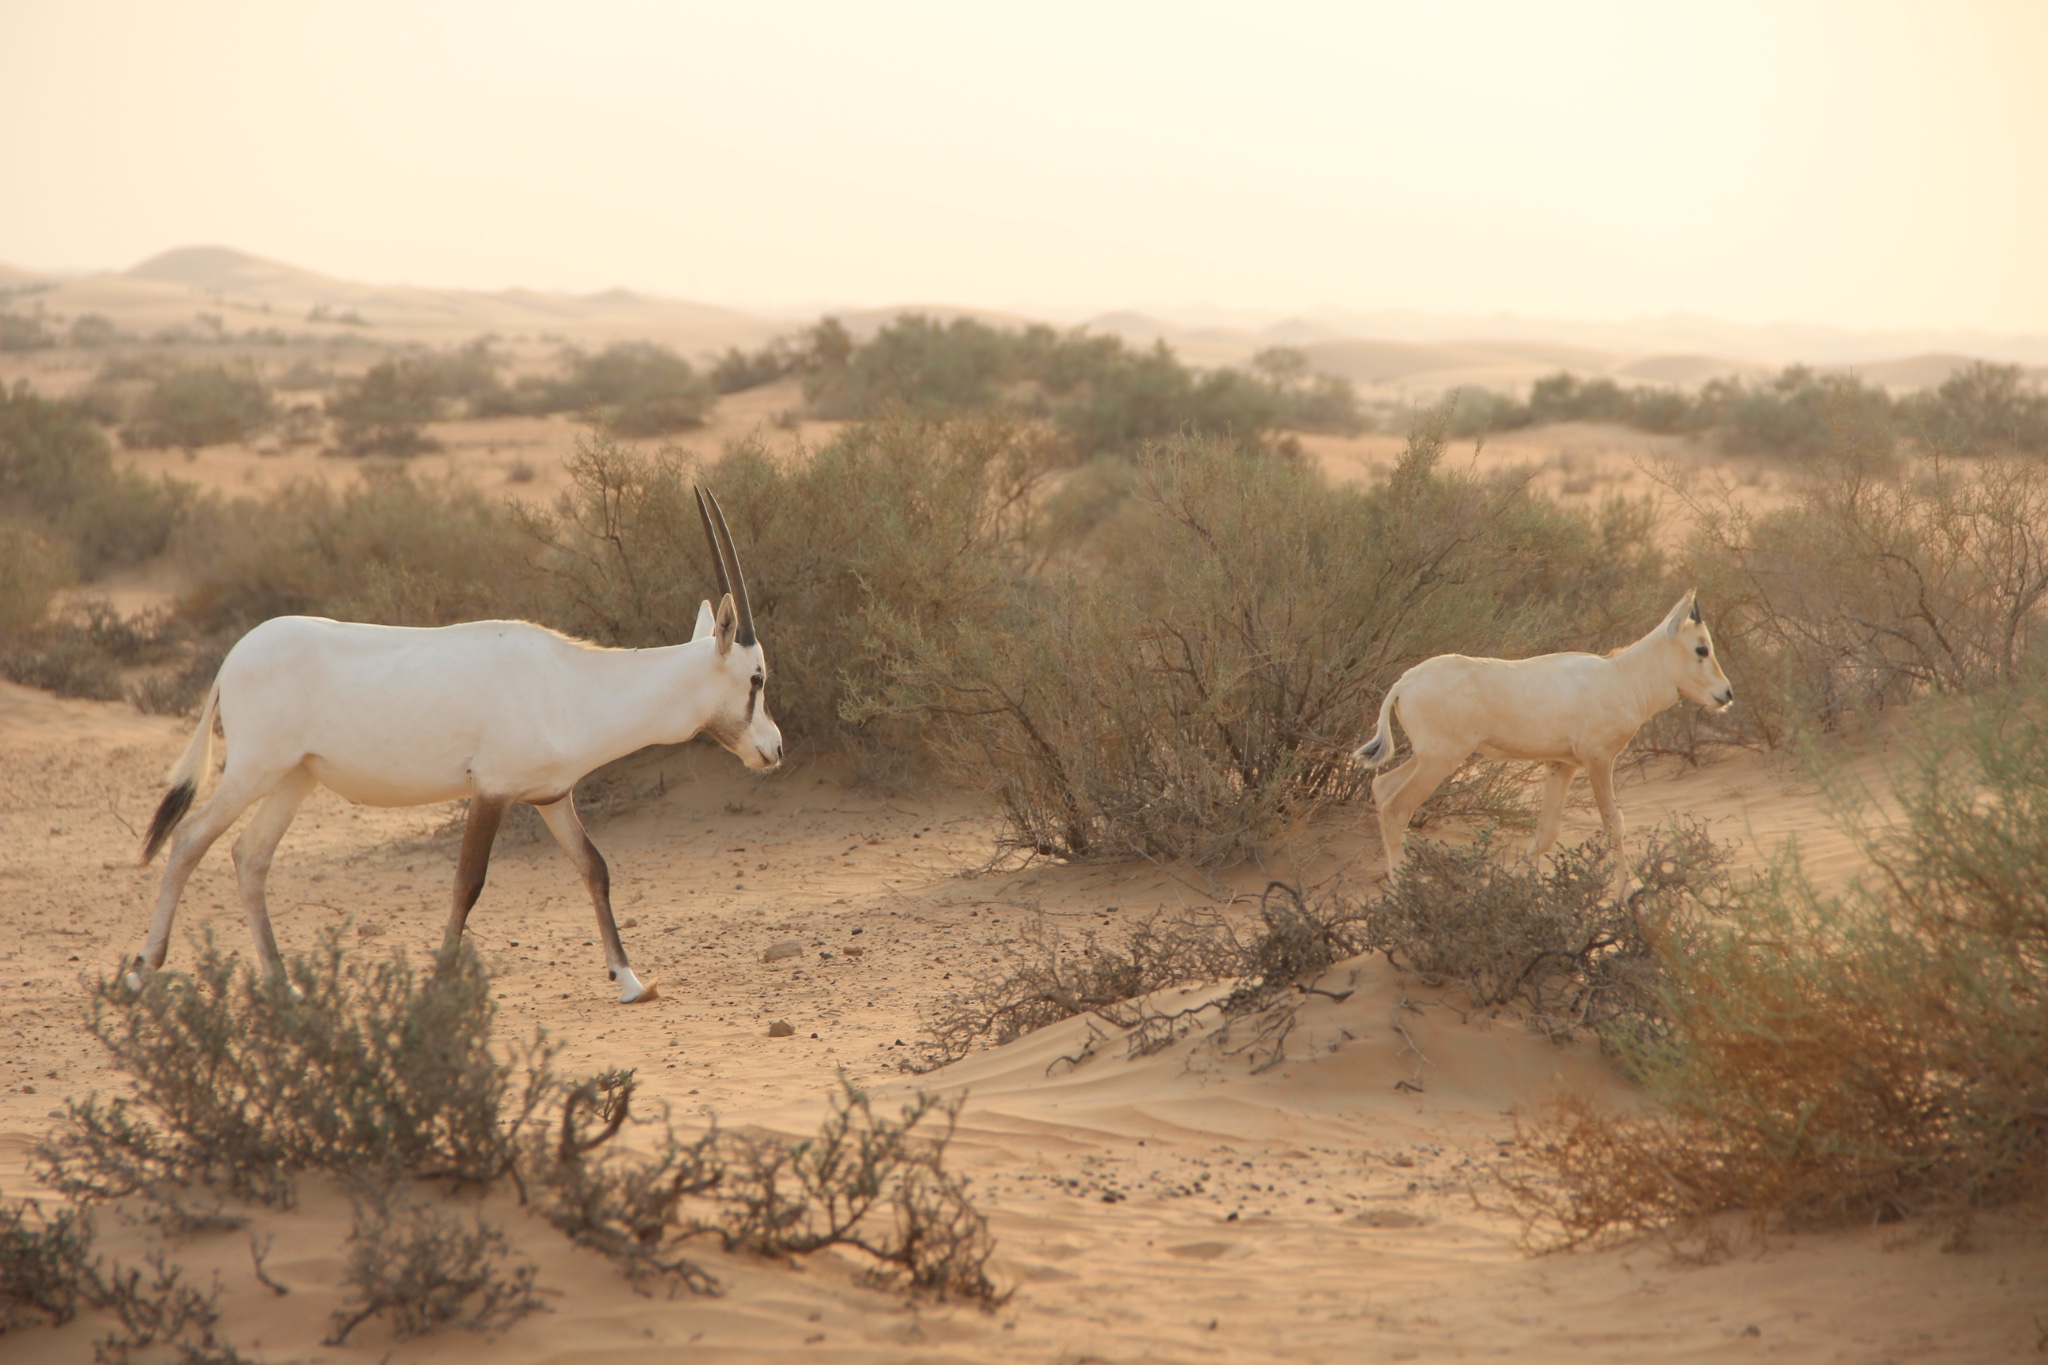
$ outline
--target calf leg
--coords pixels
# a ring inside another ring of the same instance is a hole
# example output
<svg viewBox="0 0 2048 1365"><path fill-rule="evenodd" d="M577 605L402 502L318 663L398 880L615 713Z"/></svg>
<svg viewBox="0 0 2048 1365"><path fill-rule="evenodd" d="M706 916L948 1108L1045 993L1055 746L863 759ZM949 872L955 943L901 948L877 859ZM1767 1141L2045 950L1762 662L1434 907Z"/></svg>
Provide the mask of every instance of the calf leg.
<svg viewBox="0 0 2048 1365"><path fill-rule="evenodd" d="M441 950L443 957L452 957L458 950L468 916L479 898L486 881L487 870L496 834L511 803L509 799L479 795L472 797L465 825L454 885L452 907Z"/></svg>
<svg viewBox="0 0 2048 1365"><path fill-rule="evenodd" d="M1397 786L1392 784L1385 800L1379 803L1379 822L1387 859L1387 873L1390 881L1402 863L1406 830L1417 809L1458 766L1461 760L1418 754L1388 777L1399 780ZM1380 800L1379 784L1375 782L1375 799Z"/></svg>
<svg viewBox="0 0 2048 1365"><path fill-rule="evenodd" d="M274 774L256 780L229 769L205 805L179 825L172 837L164 874L144 949L133 961L124 981L131 990L140 990L145 974L161 967L168 953L168 940L178 902L189 878L211 845L278 779Z"/></svg>
<svg viewBox="0 0 2048 1365"><path fill-rule="evenodd" d="M266 973L281 972L283 967L267 910L265 886L275 849L316 781L304 765L291 770L264 799L231 849L244 911L253 935L260 965Z"/></svg>
<svg viewBox="0 0 2048 1365"><path fill-rule="evenodd" d="M620 1003L631 1003L654 998L657 992L651 983L643 985L630 969L615 923L610 900L608 868L602 856L589 839L575 811L573 793L549 804L537 807L544 821L585 880L595 911L598 930L603 945L611 978L620 984Z"/></svg>
<svg viewBox="0 0 2048 1365"><path fill-rule="evenodd" d="M1578 770L1578 764L1561 761L1548 764L1547 769L1543 807L1528 854L1531 859L1539 858L1553 846L1559 837L1564 805L1569 788Z"/></svg>
<svg viewBox="0 0 2048 1365"><path fill-rule="evenodd" d="M1613 757L1594 759L1586 766L1589 783L1601 814L1615 862L1616 895L1618 899L1626 895L1629 879L1629 870L1624 847L1625 821L1614 796Z"/></svg>

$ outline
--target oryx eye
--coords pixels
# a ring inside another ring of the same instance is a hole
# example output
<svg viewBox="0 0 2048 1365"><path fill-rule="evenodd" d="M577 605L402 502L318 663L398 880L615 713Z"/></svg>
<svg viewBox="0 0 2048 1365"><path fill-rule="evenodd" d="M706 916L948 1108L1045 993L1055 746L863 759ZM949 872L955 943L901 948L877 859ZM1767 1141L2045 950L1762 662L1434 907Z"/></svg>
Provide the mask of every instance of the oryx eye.
<svg viewBox="0 0 2048 1365"><path fill-rule="evenodd" d="M1708 657L1710 653L1709 647L1705 645L1700 645L1696 647L1696 654L1703 659Z"/></svg>

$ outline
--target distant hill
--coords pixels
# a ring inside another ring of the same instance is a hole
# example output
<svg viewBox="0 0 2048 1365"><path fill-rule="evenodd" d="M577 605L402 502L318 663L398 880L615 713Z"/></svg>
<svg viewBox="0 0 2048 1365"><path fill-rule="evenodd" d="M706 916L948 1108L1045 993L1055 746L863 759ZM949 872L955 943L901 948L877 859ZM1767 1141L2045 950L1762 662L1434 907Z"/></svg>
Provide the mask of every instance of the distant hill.
<svg viewBox="0 0 2048 1365"><path fill-rule="evenodd" d="M0 289L12 289L45 282L45 277L35 272L0 262Z"/></svg>

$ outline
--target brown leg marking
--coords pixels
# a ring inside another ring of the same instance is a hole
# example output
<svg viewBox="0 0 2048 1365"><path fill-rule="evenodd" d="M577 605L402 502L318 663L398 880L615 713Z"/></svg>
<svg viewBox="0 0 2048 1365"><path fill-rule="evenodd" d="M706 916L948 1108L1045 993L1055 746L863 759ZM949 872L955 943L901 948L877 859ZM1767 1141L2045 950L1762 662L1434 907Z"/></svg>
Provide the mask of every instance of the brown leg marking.
<svg viewBox="0 0 2048 1365"><path fill-rule="evenodd" d="M485 884L488 865L496 834L511 803L508 799L478 795L471 799L454 883L452 907L442 950L445 955L455 953L465 929L467 917L479 898Z"/></svg>

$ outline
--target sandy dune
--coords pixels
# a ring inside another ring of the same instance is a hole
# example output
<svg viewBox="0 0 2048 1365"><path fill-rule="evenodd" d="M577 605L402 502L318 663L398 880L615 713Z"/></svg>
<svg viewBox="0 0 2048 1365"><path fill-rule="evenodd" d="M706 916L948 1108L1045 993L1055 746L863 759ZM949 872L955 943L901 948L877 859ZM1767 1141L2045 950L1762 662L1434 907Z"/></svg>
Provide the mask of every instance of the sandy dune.
<svg viewBox="0 0 2048 1365"><path fill-rule="evenodd" d="M295 1213L259 1215L254 1230L275 1240L267 1268L294 1293L274 1299L250 1275L246 1234L202 1235L175 1252L192 1272L220 1271L231 1338L269 1360L1145 1361L1260 1360L2005 1360L2033 1346L2048 1273L2039 1237L1991 1220L1967 1256L1942 1252L1938 1231L1915 1226L1775 1239L1712 1266L1686 1264L1658 1245L1541 1258L1523 1253L1514 1221L1486 1207L1487 1176L1516 1125L1561 1084L1626 1103L1622 1086L1590 1048L1556 1048L1370 960L1341 968L1322 984L1351 996L1307 1003L1282 1064L1255 1074L1234 1038L1202 1033L1150 1058L1128 1059L1113 1031L1078 1019L919 1079L898 1073L921 1009L1036 915L1066 931L1103 930L1152 910L1249 896L1270 874L1317 882L1356 875L1375 851L1358 818L1318 825L1227 876L1176 868L1048 865L976 877L994 826L973 797L880 797L817 765L754 780L706 745L645 756L632 779L667 791L593 827L612 864L629 952L663 995L645 1008L611 1004L582 891L553 845L507 835L471 932L499 970L505 1030L544 1025L567 1043L566 1067L629 1065L678 1112L802 1134L817 1123L837 1070L892 1097L916 1085L968 1093L956 1155L994 1221L1000 1274L1017 1292L1000 1311L914 1303L857 1285L854 1265L826 1254L795 1270L703 1253L729 1290L719 1299L648 1297L501 1198L489 1208L558 1294L552 1310L491 1340L459 1332L395 1348L373 1323L342 1350L318 1345L338 1296L346 1200L315 1183ZM66 1096L119 1083L77 1026L83 984L139 941L156 875L134 865L135 838L185 726L0 684L0 1186L21 1193L27 1149ZM282 941L300 948L319 925L352 920L369 949L429 950L439 931L455 855L445 809L367 811L319 793L288 836L270 884ZM1826 872L1849 867L1803 782L1753 759L1629 782L1622 795L1638 827L1683 808L1750 846L1798 833ZM225 852L216 848L188 889L180 927L244 943ZM81 1360L94 1326L8 1336L9 1363ZM102 1233L117 1254L139 1254L143 1230L108 1216ZM765 945L793 936L807 956L765 965ZM778 1017L796 1024L794 1038L765 1036Z"/></svg>

